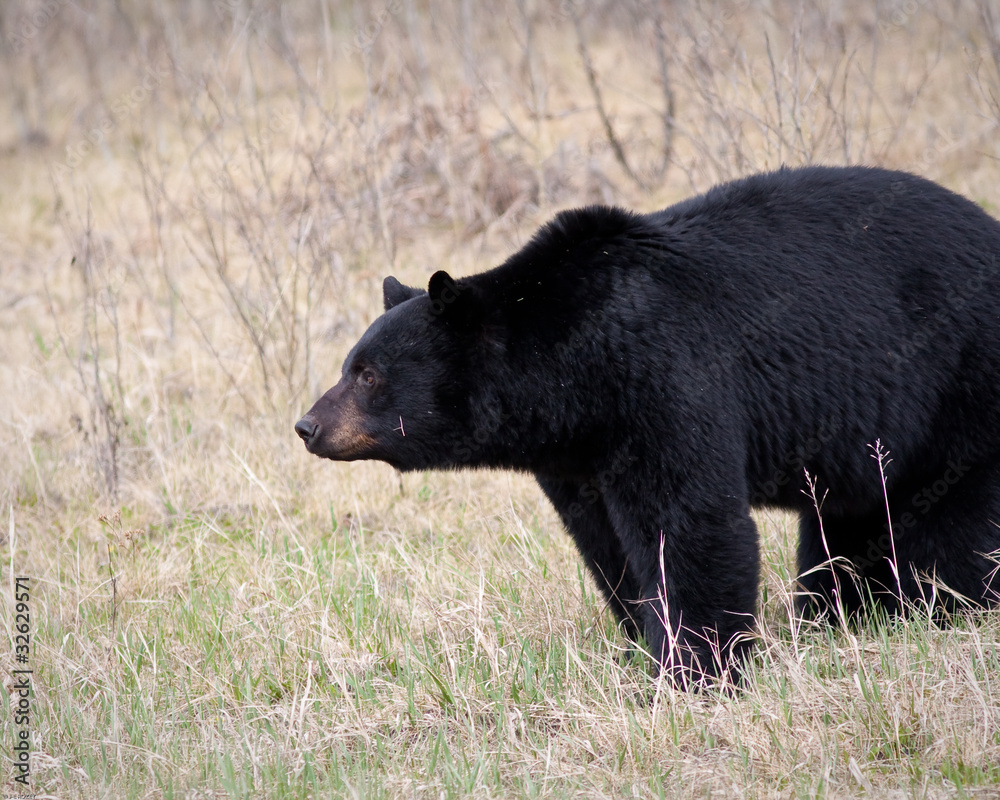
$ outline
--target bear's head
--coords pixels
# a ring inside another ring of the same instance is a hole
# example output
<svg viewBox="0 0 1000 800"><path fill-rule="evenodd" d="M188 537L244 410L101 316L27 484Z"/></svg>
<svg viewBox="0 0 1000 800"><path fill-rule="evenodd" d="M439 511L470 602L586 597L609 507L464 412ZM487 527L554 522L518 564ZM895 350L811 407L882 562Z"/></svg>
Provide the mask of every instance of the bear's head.
<svg viewBox="0 0 1000 800"><path fill-rule="evenodd" d="M470 365L475 361L472 332L481 321L481 305L473 288L459 283L441 270L431 277L427 291L401 285L395 278L387 277L383 284L384 314L377 318L346 357L340 382L324 394L294 427L310 453L337 461L382 460L401 470L451 466L461 463L469 433Z"/></svg>

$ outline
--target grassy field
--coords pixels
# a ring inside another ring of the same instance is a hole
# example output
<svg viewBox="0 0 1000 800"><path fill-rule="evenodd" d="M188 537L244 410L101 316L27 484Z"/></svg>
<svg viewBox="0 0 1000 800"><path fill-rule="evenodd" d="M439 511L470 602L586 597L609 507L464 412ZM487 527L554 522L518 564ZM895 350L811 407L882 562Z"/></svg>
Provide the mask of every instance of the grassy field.
<svg viewBox="0 0 1000 800"><path fill-rule="evenodd" d="M757 518L765 545L759 648L745 692L684 694L659 681L619 634L554 513L530 478L503 473L398 474L383 464L332 464L307 455L291 425L337 377L344 354L379 312L384 275L421 285L436 268L467 275L498 263L558 209L598 201L652 211L731 177L788 163L868 163L908 169L943 183L997 214L1000 191L1000 18L992 2L924 2L797 4L734 2L373 2L43 0L1 6L0 165L0 580L7 644L0 651L0 671L16 712L18 669L32 668L28 722L2 714L3 790L44 797L601 797L919 798L1000 797L1000 617L987 613L941 629L924 619L874 624L856 633L802 623L792 612L796 520L763 510ZM30 657L16 662L16 578L29 578ZM30 784L17 783L15 742L30 732Z"/></svg>

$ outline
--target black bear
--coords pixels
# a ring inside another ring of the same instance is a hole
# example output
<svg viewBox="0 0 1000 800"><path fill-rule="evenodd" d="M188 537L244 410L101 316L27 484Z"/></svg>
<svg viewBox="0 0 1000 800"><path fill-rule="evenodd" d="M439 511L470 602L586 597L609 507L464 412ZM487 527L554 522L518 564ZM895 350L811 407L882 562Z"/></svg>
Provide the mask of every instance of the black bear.
<svg viewBox="0 0 1000 800"><path fill-rule="evenodd" d="M642 215L604 206L561 212L501 266L460 280L437 271L426 292L384 279L384 312L349 353L339 382L294 426L312 454L336 460L379 459L401 469L496 467L532 472L560 515L614 612L631 636L642 633L662 668L680 682L719 674L750 641L758 593L759 545L750 507L767 505L800 511L800 602L803 613L858 612L871 601L894 610L910 601L949 606L992 603L1000 587L991 555L1000 545L1000 224L971 202L922 178L882 169L808 167L758 175L729 183L659 212ZM807 488L811 475L820 515ZM875 443L887 454L880 468Z"/></svg>

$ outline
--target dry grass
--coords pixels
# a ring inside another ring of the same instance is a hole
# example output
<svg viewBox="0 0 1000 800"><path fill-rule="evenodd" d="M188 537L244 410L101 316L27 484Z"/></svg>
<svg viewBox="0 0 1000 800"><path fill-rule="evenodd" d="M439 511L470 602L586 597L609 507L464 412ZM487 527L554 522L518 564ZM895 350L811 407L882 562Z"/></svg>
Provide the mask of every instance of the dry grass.
<svg viewBox="0 0 1000 800"><path fill-rule="evenodd" d="M1000 181L1000 21L989 2L900 2L873 9L851 0L820 10L744 1L697 4L549 2L352 4L174 0L156 6L120 0L6 3L0 11L5 113L0 116L0 347L4 616L13 622L13 576L33 578L33 791L57 797L297 796L400 797L530 796L995 797L1000 792L999 621L991 614L940 630L926 621L875 624L856 635L800 625L790 614L795 520L764 513L765 565L760 654L746 691L736 696L676 694L627 651L550 508L530 479L501 473L397 475L382 464L323 464L305 454L290 425L336 375L347 349L379 311L379 281L388 272L418 284L438 267L469 274L498 262L557 208L601 200L652 210L725 178L782 164L873 162L923 173L996 211ZM15 667L13 638L0 656L6 686ZM0 745L9 756L15 729L5 716Z"/></svg>

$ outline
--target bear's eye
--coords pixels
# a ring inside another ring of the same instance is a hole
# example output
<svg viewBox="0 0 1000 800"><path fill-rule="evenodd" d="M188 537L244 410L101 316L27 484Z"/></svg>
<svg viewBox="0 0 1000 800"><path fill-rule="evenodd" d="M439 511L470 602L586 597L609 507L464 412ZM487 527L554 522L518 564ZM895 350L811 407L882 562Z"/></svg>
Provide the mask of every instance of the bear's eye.
<svg viewBox="0 0 1000 800"><path fill-rule="evenodd" d="M376 381L376 377L373 371L369 369L364 369L359 375L358 380L364 385L370 387L374 385Z"/></svg>

